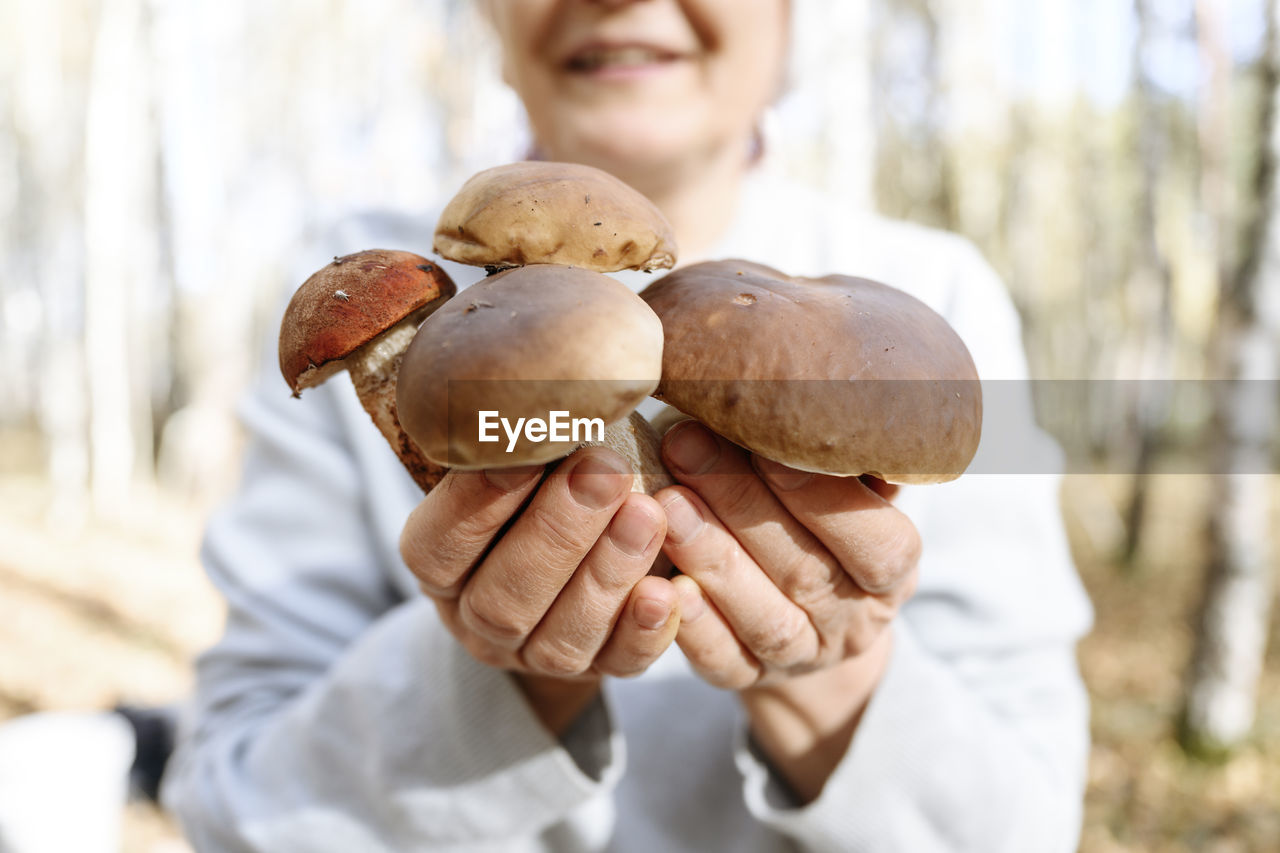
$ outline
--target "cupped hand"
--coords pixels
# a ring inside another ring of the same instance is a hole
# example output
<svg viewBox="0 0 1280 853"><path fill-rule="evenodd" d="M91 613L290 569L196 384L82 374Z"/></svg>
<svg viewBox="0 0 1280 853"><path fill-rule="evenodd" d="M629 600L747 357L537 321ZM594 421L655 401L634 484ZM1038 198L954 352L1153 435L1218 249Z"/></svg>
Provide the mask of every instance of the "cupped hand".
<svg viewBox="0 0 1280 853"><path fill-rule="evenodd" d="M542 719L554 730L560 730L594 694L600 675L629 676L644 671L672 642L679 624L677 592L669 580L647 574L665 538L665 516L653 497L630 493L631 475L624 458L600 446L580 449L544 477L542 466L474 472L451 471L411 514L401 534L401 554L425 593L434 601L444 624L470 654L482 663L514 672Z"/></svg>
<svg viewBox="0 0 1280 853"><path fill-rule="evenodd" d="M669 524L664 550L684 575L676 578L682 618L677 640L695 670L712 685L737 690L770 686L801 675L844 665L845 672L864 670L855 680L872 690L887 658L888 625L915 587L922 543L912 522L888 500L894 488L881 483L802 472L756 457L697 423L687 420L666 433L663 455L679 484L657 494Z"/></svg>

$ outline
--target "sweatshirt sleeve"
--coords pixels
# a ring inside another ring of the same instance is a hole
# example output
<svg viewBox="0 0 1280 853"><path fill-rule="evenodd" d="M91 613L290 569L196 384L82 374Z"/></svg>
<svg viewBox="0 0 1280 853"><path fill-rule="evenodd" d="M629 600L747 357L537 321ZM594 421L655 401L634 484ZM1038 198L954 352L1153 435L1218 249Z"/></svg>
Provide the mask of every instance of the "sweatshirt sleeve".
<svg viewBox="0 0 1280 853"><path fill-rule="evenodd" d="M408 483L387 448L347 438L357 428L370 429L362 410L346 407L327 385L298 402L265 390L252 397L243 414L252 436L241 491L209 527L202 555L208 572L229 605L224 637L198 661L194 720L166 773L164 796L197 850L210 851L551 849L564 832L608 833L598 804L621 774L622 746L602 708L591 711L595 724L577 727L572 752L543 728L507 674L481 666L460 650L424 597L400 598L378 524L399 526L411 501L377 501Z"/></svg>
<svg viewBox="0 0 1280 853"><path fill-rule="evenodd" d="M894 648L885 676L868 704L849 748L817 799L797 808L743 735L737 753L747 805L756 818L812 851L974 851L978 853L1074 850L1078 842L1089 745L1087 696L1075 660L1075 645L1091 624L1091 609L1074 568L1059 511L1060 455L1052 440L1035 426L1017 317L1000 281L972 248L956 241L951 252L956 286L940 308L969 345L984 382L984 394L1000 402L988 410L980 458L986 468L949 484L904 489L898 503L919 527L924 544L918 591L894 623ZM1016 434L1022 443L1013 462L988 436Z"/></svg>
<svg viewBox="0 0 1280 853"><path fill-rule="evenodd" d="M801 808L792 808L785 792L755 751L745 744L739 750L739 763L744 774L748 807L758 819L813 851L969 851L980 853L1074 850L1078 841L1087 737L1087 709L1072 655L1060 649L1042 648L966 661L962 669L923 648L907 622L895 626L895 649L886 676L868 707L850 749L816 800Z"/></svg>

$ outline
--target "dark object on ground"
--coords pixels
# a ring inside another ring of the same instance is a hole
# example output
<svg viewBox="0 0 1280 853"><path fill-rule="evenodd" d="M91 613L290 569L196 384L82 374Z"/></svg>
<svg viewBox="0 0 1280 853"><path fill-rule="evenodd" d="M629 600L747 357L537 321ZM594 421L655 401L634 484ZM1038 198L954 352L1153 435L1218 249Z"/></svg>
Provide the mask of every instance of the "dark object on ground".
<svg viewBox="0 0 1280 853"><path fill-rule="evenodd" d="M135 758L130 771L130 781L131 795L159 804L159 792L163 773L174 748L177 719L176 709L168 707L139 707L122 705L115 708L115 712L125 718L134 730L136 742Z"/></svg>

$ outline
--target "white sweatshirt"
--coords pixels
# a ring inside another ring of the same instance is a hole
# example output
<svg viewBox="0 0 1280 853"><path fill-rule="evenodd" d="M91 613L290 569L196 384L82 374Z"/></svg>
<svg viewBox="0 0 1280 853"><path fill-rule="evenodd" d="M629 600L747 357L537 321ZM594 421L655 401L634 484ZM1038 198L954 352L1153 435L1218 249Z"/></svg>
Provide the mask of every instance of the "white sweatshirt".
<svg viewBox="0 0 1280 853"><path fill-rule="evenodd" d="M251 438L240 492L209 527L203 561L230 606L225 636L199 660L196 719L170 766L164 793L198 851L734 851L1068 851L1077 845L1088 744L1087 699L1075 665L1075 643L1089 627L1090 609L1073 569L1058 512L1056 475L968 475L951 484L904 489L896 501L920 529L924 545L918 592L896 619L893 657L848 750L817 800L797 809L747 742L737 698L697 680L675 646L637 680L607 682L603 696L560 741L541 727L508 675L470 660L444 628L398 556L399 530L421 495L356 401L345 375L295 401L275 371L267 369L242 409ZM921 298L945 316L966 340L983 379L1022 379L1026 374L1017 318L1003 286L971 246L958 238L871 217L851 217L806 190L759 175L748 183L732 230L712 257L748 257L800 276L839 272L883 280ZM352 222L303 265L309 272L336 255L376 246L427 252L434 220L374 216ZM461 287L482 271L445 264ZM1030 403L999 417L1031 420ZM639 289L652 278L622 276Z"/></svg>

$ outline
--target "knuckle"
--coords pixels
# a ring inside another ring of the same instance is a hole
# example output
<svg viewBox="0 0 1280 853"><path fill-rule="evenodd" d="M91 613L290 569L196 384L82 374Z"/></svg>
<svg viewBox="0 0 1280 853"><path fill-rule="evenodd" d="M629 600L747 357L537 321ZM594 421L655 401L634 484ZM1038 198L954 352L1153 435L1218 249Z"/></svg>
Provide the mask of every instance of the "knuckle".
<svg viewBox="0 0 1280 853"><path fill-rule="evenodd" d="M739 520L753 517L760 512L762 505L767 506L761 499L759 480L754 474L732 474L714 478L714 488L705 498L716 514L721 518Z"/></svg>
<svg viewBox="0 0 1280 853"><path fill-rule="evenodd" d="M807 553L797 553L780 566L778 574L780 589L787 598L806 611L810 610L833 594L835 581L831 567L823 564L818 559Z"/></svg>
<svg viewBox="0 0 1280 853"><path fill-rule="evenodd" d="M631 660L627 661L612 659L598 662L595 668L600 674L614 678L627 679L638 677L648 668L648 661Z"/></svg>
<svg viewBox="0 0 1280 853"><path fill-rule="evenodd" d="M652 664L657 657L642 651L632 650L626 653L602 655L595 663L594 669L603 675L618 678L633 678L639 676Z"/></svg>
<svg viewBox="0 0 1280 853"><path fill-rule="evenodd" d="M491 644L474 634L469 634L459 639L463 647L473 659L485 666L496 669L508 669L511 665L510 657L505 651Z"/></svg>
<svg viewBox="0 0 1280 853"><path fill-rule="evenodd" d="M533 672L554 676L565 677L582 675L589 668L589 661L583 657L579 651L564 643L546 641L528 644L522 651L521 656L526 667Z"/></svg>
<svg viewBox="0 0 1280 853"><path fill-rule="evenodd" d="M893 604L900 605L913 597L918 589L919 583L919 573L914 564L908 572L904 581L900 584L897 597Z"/></svg>
<svg viewBox="0 0 1280 853"><path fill-rule="evenodd" d="M864 589L870 592L878 592L887 589L893 585L898 573L898 567L877 562L871 565L860 567L858 574L858 584Z"/></svg>
<svg viewBox="0 0 1280 853"><path fill-rule="evenodd" d="M761 663L736 641L722 642L701 640L691 637L683 637L679 640L681 649L693 670L707 683L716 688L727 690L740 690L758 683L763 671Z"/></svg>
<svg viewBox="0 0 1280 853"><path fill-rule="evenodd" d="M491 598L485 597L464 595L461 600L461 617L464 624L473 631L481 636L500 642L507 643L520 640L527 636L530 626L524 624L519 615L514 610Z"/></svg>
<svg viewBox="0 0 1280 853"><path fill-rule="evenodd" d="M811 655L807 648L807 640L811 631L811 625L802 613L795 611L792 615L774 622L770 629L758 638L752 645L752 651L758 660L773 667L789 669L804 663Z"/></svg>
<svg viewBox="0 0 1280 853"><path fill-rule="evenodd" d="M717 670L704 671L703 676L712 686L729 691L740 691L755 685L760 679L759 672L747 666L732 666Z"/></svg>
<svg viewBox="0 0 1280 853"><path fill-rule="evenodd" d="M894 525L880 537L879 545L859 569L857 575L858 585L870 592L877 593L890 591L912 573L919 560L922 548L919 535L913 524L907 523Z"/></svg>
<svg viewBox="0 0 1280 853"><path fill-rule="evenodd" d="M459 581L447 586L438 585L431 579L424 578L422 574L415 572L415 575L419 581L419 587L423 594L430 598L438 601L443 600L456 600L460 594L462 585Z"/></svg>
<svg viewBox="0 0 1280 853"><path fill-rule="evenodd" d="M639 642L632 641L612 648L607 648L597 659L593 668L601 674L618 678L631 678L641 675L655 662L661 653L661 649L656 649Z"/></svg>
<svg viewBox="0 0 1280 853"><path fill-rule="evenodd" d="M851 626L845 635L844 652L846 657L857 657L866 653L877 642L884 625L877 620L864 617L856 620L855 624Z"/></svg>
<svg viewBox="0 0 1280 853"><path fill-rule="evenodd" d="M687 558L679 563L680 569L695 579L706 579L719 577L730 578L735 574L735 570L743 558L744 552L737 540L732 538L726 538L723 542L700 552L695 558Z"/></svg>
<svg viewBox="0 0 1280 853"><path fill-rule="evenodd" d="M532 532L542 543L557 552L580 559L590 544L582 541L583 537L573 528L568 519L544 506L534 505L526 511L525 516Z"/></svg>

